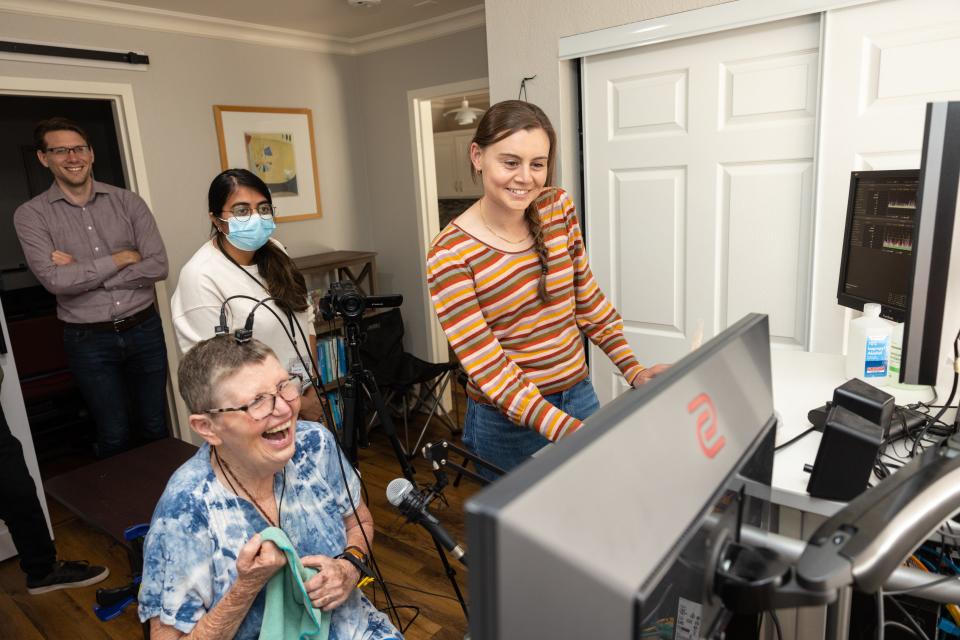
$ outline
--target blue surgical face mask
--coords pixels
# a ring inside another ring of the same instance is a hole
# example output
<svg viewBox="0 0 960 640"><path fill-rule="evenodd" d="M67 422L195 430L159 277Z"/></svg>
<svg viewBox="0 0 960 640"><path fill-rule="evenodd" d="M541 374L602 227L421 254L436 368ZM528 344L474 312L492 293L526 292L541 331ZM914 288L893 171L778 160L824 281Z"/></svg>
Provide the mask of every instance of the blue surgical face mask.
<svg viewBox="0 0 960 640"><path fill-rule="evenodd" d="M264 219L254 213L245 221L240 221L235 218L227 219L229 232L225 235L229 242L238 249L249 251L256 251L264 245L276 227L276 224L273 219Z"/></svg>

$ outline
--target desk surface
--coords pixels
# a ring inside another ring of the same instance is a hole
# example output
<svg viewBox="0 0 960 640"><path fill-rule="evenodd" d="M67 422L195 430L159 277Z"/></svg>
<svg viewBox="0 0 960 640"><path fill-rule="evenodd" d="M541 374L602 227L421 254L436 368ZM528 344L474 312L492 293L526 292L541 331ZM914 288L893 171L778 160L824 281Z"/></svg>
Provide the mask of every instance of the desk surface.
<svg viewBox="0 0 960 640"><path fill-rule="evenodd" d="M803 432L811 426L807 418L808 411L832 399L834 389L847 381L844 371L844 355L781 350L773 350L771 354L774 405L778 418L776 442L778 446ZM825 516L834 515L845 503L810 497L806 491L809 474L802 470L805 464L814 464L822 433L815 431L775 454L771 498L774 503ZM929 387L903 387L892 385L882 389L895 396L897 405L932 400L932 392Z"/></svg>

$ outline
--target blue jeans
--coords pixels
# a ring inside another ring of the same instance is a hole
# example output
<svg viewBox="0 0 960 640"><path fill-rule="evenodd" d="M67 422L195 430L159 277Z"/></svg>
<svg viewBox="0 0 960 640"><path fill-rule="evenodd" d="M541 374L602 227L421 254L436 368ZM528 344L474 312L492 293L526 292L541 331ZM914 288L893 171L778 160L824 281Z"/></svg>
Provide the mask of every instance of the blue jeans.
<svg viewBox="0 0 960 640"><path fill-rule="evenodd" d="M68 363L96 424L97 432L97 456L106 457L130 448L131 425L135 423L141 439L154 440L168 436L165 395L167 375L166 351L159 314L155 315L135 326L120 332L107 329L92 329L68 325L64 329L64 342ZM129 406L134 410L130 416Z"/></svg>
<svg viewBox="0 0 960 640"><path fill-rule="evenodd" d="M515 424L494 405L478 403L468 398L463 437L464 446L474 454L506 471L512 470L550 442L538 432ZM543 396L549 403L575 418L583 420L599 409L599 403L589 377L565 391ZM496 480L496 475L477 466L477 472L489 480Z"/></svg>

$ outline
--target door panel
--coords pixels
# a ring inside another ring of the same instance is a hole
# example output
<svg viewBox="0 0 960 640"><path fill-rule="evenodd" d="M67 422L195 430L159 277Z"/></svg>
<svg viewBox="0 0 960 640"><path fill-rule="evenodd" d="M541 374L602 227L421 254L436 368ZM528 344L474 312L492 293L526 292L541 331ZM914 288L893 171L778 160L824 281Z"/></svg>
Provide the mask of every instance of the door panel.
<svg viewBox="0 0 960 640"><path fill-rule="evenodd" d="M960 4L954 0L896 0L831 11L826 15L824 47L828 52L822 75L821 137L816 224L815 278L812 292L811 351L842 352L845 348L846 325L854 313L837 305L836 296L850 175L854 170L919 168L927 101L960 100Z"/></svg>
<svg viewBox="0 0 960 640"><path fill-rule="evenodd" d="M0 301L0 327L8 349L6 353L0 354L0 366L3 372L3 381L0 387L0 404L13 435L20 441L27 467L36 486L37 496L50 528L50 519L42 486L36 455L25 405L18 379L18 374L9 340L10 333L5 318L2 301ZM6 524L0 519L0 561L18 554ZM22 354L22 357L29 358L29 354Z"/></svg>
<svg viewBox="0 0 960 640"><path fill-rule="evenodd" d="M624 318L626 336L643 364L674 360L685 354L697 333L709 338L750 311L769 313L773 342L788 348L803 348L806 344L812 224L815 125L819 55L819 17L813 16L592 57L583 64L583 106L585 127L586 223L591 261L596 277ZM605 401L626 387L607 359L595 353L592 362L599 396Z"/></svg>

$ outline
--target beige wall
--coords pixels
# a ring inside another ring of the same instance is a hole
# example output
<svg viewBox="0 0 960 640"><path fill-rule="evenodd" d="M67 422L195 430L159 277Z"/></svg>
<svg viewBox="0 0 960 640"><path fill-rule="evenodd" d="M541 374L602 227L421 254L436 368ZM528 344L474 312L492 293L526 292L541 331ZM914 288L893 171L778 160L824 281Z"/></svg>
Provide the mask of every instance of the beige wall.
<svg viewBox="0 0 960 640"><path fill-rule="evenodd" d="M312 108L324 218L279 225L277 235L295 257L332 249L376 250L384 291L404 293L408 348L422 356L426 349L425 294L418 267L423 258L417 247L415 194L406 99L408 90L485 76L486 70L485 31L481 28L421 43L355 57L299 51L205 38L0 12L0 37L91 47L139 50L151 56L146 72L0 60L0 75L132 84L153 208L171 260L167 292L173 294L180 269L207 236L206 191L212 177L220 171L212 104Z"/></svg>
<svg viewBox="0 0 960 640"><path fill-rule="evenodd" d="M358 58L358 104L364 125L371 236L377 250L381 289L385 292L404 294L403 312L408 350L421 357L427 357L426 287L422 280L420 267L425 259L418 242L416 197L407 91L485 77L487 66L485 33L481 28L414 45L368 54Z"/></svg>
<svg viewBox="0 0 960 640"><path fill-rule="evenodd" d="M482 28L428 42L359 57L316 53L155 31L0 12L0 37L86 47L143 51L151 57L148 70L140 71L0 60L0 76L127 84L132 86L153 210L171 262L165 295L173 295L181 267L207 238L206 192L212 177L221 171L212 104L312 108L323 219L280 224L276 235L295 257L334 249L377 250L384 289L403 293L407 300L404 307L408 330L407 347L422 355L426 350L425 293L418 266L423 259L417 248L417 225L406 91L420 87L481 77L486 73L485 33ZM166 315L167 342L174 368L179 360ZM177 403L183 436L188 437L183 403Z"/></svg>
<svg viewBox="0 0 960 640"><path fill-rule="evenodd" d="M485 0L491 103L517 97L522 78L537 75L535 79L527 83L527 99L543 108L558 131L561 153L560 182L575 193L577 186L572 178L564 178L576 166L572 148L564 147L565 140L572 135L577 96L572 62L561 62L558 58L558 40L563 37L724 3L729 0L571 0Z"/></svg>
<svg viewBox="0 0 960 640"><path fill-rule="evenodd" d="M207 236L206 191L213 176L220 171L212 104L222 104L312 108L313 113L324 219L281 224L276 235L296 256L337 248L369 248L368 198L362 183L364 152L356 141L361 138L362 124L354 106L355 62L354 58L259 46L221 40L63 20L40 18L0 12L0 36L82 46L142 50L150 56L150 67L144 72L0 60L0 75L127 83L133 88L154 213L170 257L169 295L173 293L180 268Z"/></svg>

